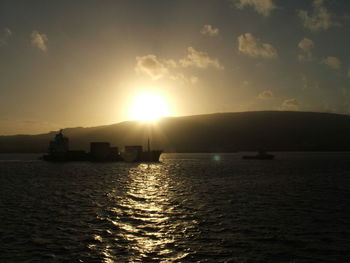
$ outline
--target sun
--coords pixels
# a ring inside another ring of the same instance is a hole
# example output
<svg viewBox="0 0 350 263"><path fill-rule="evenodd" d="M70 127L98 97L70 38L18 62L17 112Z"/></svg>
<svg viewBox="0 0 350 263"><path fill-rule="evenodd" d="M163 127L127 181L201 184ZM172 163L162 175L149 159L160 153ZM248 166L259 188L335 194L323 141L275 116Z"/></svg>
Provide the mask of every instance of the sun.
<svg viewBox="0 0 350 263"><path fill-rule="evenodd" d="M164 97L158 94L154 93L141 93L136 95L130 109L130 115L132 120L139 120L143 121L152 122L162 117L169 116L170 112L168 105Z"/></svg>

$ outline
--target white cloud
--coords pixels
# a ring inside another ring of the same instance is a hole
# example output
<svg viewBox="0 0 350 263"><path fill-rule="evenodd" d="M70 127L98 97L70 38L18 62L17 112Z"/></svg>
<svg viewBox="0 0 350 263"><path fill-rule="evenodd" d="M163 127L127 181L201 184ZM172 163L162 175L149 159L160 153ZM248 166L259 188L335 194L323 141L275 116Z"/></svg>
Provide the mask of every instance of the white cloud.
<svg viewBox="0 0 350 263"><path fill-rule="evenodd" d="M233 2L237 8L242 9L246 7L247 6L249 6L255 9L255 11L262 15L267 16L269 16L272 10L276 8L276 7L272 0L231 0L232 4Z"/></svg>
<svg viewBox="0 0 350 263"><path fill-rule="evenodd" d="M2 46L6 44L7 44L7 42L12 35L12 32L9 28L5 28L0 36L0 46Z"/></svg>
<svg viewBox="0 0 350 263"><path fill-rule="evenodd" d="M284 101L283 102L281 106L282 109L285 110L298 110L300 105L298 101L294 98L290 99L288 99Z"/></svg>
<svg viewBox="0 0 350 263"><path fill-rule="evenodd" d="M264 91L258 95L258 98L261 99L265 100L268 99L272 99L274 96L273 92L270 90L266 90Z"/></svg>
<svg viewBox="0 0 350 263"><path fill-rule="evenodd" d="M335 25L336 25L336 23L332 21L332 16L331 14L323 4L324 0L314 0L313 3L313 10L311 14L307 13L309 12L304 10L299 10L298 12L298 16L302 19L304 26L310 30L315 32L319 31L326 30Z"/></svg>
<svg viewBox="0 0 350 263"><path fill-rule="evenodd" d="M182 73L178 73L170 75L169 74L169 78L172 80L177 81L183 84L189 84L196 85L198 83L199 79L198 77L194 76L187 77Z"/></svg>
<svg viewBox="0 0 350 263"><path fill-rule="evenodd" d="M308 52L314 47L314 43L311 39L305 38L299 42L298 47L303 50L303 51Z"/></svg>
<svg viewBox="0 0 350 263"><path fill-rule="evenodd" d="M152 54L147 55L143 56L137 56L136 61L135 72L137 73L146 75L150 77L155 80L165 77L172 80L187 84L195 84L199 81L198 77L186 74L185 69L184 68L192 66L193 67L204 69L211 67L219 69L224 69L217 59L212 58L205 52L198 51L191 47L188 48L188 53L186 57L177 61L170 59L159 59L156 55Z"/></svg>
<svg viewBox="0 0 350 263"><path fill-rule="evenodd" d="M211 25L204 25L200 32L202 34L206 36L213 37L215 37L219 35L219 29L214 27Z"/></svg>
<svg viewBox="0 0 350 263"><path fill-rule="evenodd" d="M338 70L339 69L342 67L342 63L339 58L332 56L328 56L328 57L323 59L321 62L321 63L326 65L330 67Z"/></svg>
<svg viewBox="0 0 350 263"><path fill-rule="evenodd" d="M159 61L155 55L150 54L150 55L143 56L139 57L140 56L136 57L136 64L135 71L138 73L146 74L147 75L153 79L156 80L161 78L168 73L168 70L164 64L160 61Z"/></svg>
<svg viewBox="0 0 350 263"><path fill-rule="evenodd" d="M214 59L210 57L209 56L206 52L197 51L192 47L188 47L188 54L186 58L180 60L179 63L184 67L192 66L204 69L204 68L213 67L219 69L224 69L224 68L217 59Z"/></svg>
<svg viewBox="0 0 350 263"><path fill-rule="evenodd" d="M277 58L278 56L277 50L270 44L266 43L262 43L259 39L255 38L251 33L246 33L244 34L239 36L238 39L239 46L238 47L239 52L240 52L253 57L258 57L269 58L269 59L273 58Z"/></svg>
<svg viewBox="0 0 350 263"><path fill-rule="evenodd" d="M301 61L309 61L312 59L312 55L311 50L313 49L314 45L314 41L310 40L312 39L305 38L298 43L298 47L304 52L304 54L300 54L298 55L298 59Z"/></svg>
<svg viewBox="0 0 350 263"><path fill-rule="evenodd" d="M169 67L176 68L178 66L176 61L175 61L171 59L167 60L165 60L164 63L166 65Z"/></svg>
<svg viewBox="0 0 350 263"><path fill-rule="evenodd" d="M42 51L45 52L47 52L47 44L46 44L48 40L47 36L45 34L41 34L37 31L33 31L31 34L31 41L32 45L36 47Z"/></svg>

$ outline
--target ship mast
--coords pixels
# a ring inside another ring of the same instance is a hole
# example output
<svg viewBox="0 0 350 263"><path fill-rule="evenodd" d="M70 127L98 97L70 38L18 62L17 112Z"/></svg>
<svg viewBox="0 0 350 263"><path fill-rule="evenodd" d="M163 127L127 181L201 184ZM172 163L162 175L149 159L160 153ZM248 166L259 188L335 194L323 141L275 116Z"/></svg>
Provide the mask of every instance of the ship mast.
<svg viewBox="0 0 350 263"><path fill-rule="evenodd" d="M150 123L148 123L147 126L147 138L148 136L147 143L147 147L148 153L150 156L151 149L150 144L150 140L151 130Z"/></svg>

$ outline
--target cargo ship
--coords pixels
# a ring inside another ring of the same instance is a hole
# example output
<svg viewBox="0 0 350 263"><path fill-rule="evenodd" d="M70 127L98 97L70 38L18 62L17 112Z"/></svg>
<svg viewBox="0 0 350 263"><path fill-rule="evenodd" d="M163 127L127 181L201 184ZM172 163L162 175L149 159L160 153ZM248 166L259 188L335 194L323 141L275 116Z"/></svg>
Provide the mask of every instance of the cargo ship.
<svg viewBox="0 0 350 263"><path fill-rule="evenodd" d="M150 140L148 138L148 147L147 151L143 151L143 147L139 145L131 146L125 146L124 152L119 152L119 147L111 147L110 142L90 142L90 152L86 152L82 150L69 150L69 141L68 137L64 136L61 129L57 135L56 133L54 140L50 141L48 151L48 153L42 156L41 159L46 161L57 162L87 161L94 162L115 162L119 161L132 162L159 162L162 151L160 150L151 150L150 144Z"/></svg>
<svg viewBox="0 0 350 263"><path fill-rule="evenodd" d="M150 145L150 141L148 138L148 147L147 151L143 151L143 147L138 145L134 146L125 146L125 148L124 152L121 152L121 157L124 161L129 162L159 162L159 159L162 152L161 150L151 150Z"/></svg>

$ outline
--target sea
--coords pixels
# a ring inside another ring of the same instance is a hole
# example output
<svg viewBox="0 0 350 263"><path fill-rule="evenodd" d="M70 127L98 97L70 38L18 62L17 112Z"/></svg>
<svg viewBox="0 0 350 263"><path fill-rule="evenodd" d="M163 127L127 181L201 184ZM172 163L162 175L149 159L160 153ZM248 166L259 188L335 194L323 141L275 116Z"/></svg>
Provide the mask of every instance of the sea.
<svg viewBox="0 0 350 263"><path fill-rule="evenodd" d="M315 263L328 262L350 262L350 153L304 152L283 153L278 152L275 160L245 160L241 158L244 153L222 154L162 154L160 163L91 163L87 162L51 163L38 160L38 155L0 154L0 262L106 262L232 262L237 263L260 262Z"/></svg>

